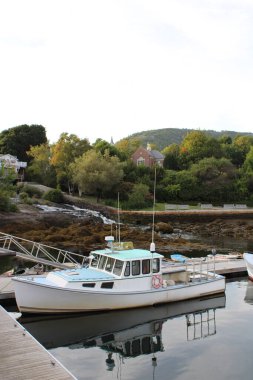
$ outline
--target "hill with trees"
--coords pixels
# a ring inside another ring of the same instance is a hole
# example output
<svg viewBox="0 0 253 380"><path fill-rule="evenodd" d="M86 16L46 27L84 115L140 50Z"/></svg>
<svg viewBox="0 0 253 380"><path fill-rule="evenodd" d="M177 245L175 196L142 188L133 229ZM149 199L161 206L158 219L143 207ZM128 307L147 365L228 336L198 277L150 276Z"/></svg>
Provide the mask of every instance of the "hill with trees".
<svg viewBox="0 0 253 380"><path fill-rule="evenodd" d="M162 129L151 130L135 133L127 137L127 139L132 140L139 140L141 146L145 146L149 143L154 144L158 150L163 150L167 146L173 144L181 144L183 140L187 134L193 131L198 131L198 129L191 129L167 128ZM223 131L219 132L212 130L206 130L205 133L217 139L224 135L228 136L232 139L239 135L244 136L249 136L253 137L253 133L249 133L243 132L242 133L231 131Z"/></svg>

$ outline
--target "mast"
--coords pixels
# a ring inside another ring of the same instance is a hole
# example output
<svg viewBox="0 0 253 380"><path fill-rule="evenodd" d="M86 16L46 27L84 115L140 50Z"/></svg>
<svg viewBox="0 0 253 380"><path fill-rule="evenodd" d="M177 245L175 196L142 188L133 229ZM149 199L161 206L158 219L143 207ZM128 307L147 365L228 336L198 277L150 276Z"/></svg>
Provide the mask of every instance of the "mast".
<svg viewBox="0 0 253 380"><path fill-rule="evenodd" d="M120 219L119 204L119 191L118 194L118 234L119 246L120 244Z"/></svg>
<svg viewBox="0 0 253 380"><path fill-rule="evenodd" d="M154 235L155 219L155 200L156 202L155 198L156 184L156 166L155 169L154 183L153 200L153 212L152 229L152 241L150 245L150 252L154 253L155 251Z"/></svg>

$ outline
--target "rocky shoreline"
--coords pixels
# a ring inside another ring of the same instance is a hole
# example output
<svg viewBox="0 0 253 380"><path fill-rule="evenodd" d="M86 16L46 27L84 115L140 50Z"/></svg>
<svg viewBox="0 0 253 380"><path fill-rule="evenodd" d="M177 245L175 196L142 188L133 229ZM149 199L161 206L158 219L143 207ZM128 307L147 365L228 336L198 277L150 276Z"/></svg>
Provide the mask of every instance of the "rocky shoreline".
<svg viewBox="0 0 253 380"><path fill-rule="evenodd" d="M48 245L87 255L91 250L105 247L105 236L112 234L116 237L119 233L117 224L104 224L101 218L88 215L79 217L59 212L44 212L34 206L19 205L19 213L0 213L0 232L9 234ZM177 251L182 253L198 250L211 250L214 246L202 242L202 239L193 239L201 236L213 241L219 237L229 237L235 239L248 240L253 239L253 213L240 212L235 215L226 213L194 212L172 213L155 213L155 239L157 251L166 254ZM120 217L123 222L120 229L121 241L133 241L136 247L149 249L151 238L152 213L121 212ZM117 217L116 210L92 206L116 221ZM186 237L186 235L193 236L192 240Z"/></svg>

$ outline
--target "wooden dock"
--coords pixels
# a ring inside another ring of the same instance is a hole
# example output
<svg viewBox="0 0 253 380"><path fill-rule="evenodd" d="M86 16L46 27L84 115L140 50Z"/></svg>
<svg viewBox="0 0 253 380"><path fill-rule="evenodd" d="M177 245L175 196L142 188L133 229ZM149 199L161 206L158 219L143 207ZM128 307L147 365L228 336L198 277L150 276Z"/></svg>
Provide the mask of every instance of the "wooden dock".
<svg viewBox="0 0 253 380"><path fill-rule="evenodd" d="M58 361L38 342L14 319L0 306L0 379L7 380L31 380L35 379L46 380L78 380Z"/></svg>
<svg viewBox="0 0 253 380"><path fill-rule="evenodd" d="M14 289L12 282L11 277L5 276L0 276L0 301L6 299L13 299L15 298L15 294Z"/></svg>

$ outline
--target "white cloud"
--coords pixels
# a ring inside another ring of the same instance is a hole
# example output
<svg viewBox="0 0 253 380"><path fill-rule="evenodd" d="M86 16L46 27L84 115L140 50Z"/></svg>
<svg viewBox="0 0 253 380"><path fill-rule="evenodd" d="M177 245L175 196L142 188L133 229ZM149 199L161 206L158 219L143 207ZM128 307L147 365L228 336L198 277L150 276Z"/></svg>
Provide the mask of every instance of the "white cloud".
<svg viewBox="0 0 253 380"><path fill-rule="evenodd" d="M62 132L74 133L81 137L87 137L92 141L99 137L109 140L112 136L115 140L141 130L175 127L250 131L252 122L251 94L253 86L252 69L252 27L253 5L251 1L165 0L106 1L98 0L36 0L0 2L0 46L1 50L0 73L0 130L23 124L39 123L45 126L50 140L55 142Z"/></svg>

